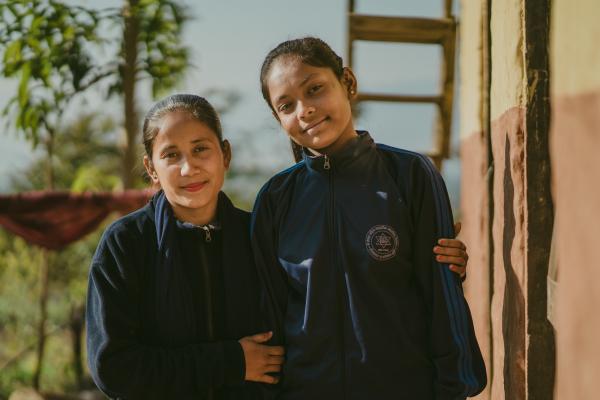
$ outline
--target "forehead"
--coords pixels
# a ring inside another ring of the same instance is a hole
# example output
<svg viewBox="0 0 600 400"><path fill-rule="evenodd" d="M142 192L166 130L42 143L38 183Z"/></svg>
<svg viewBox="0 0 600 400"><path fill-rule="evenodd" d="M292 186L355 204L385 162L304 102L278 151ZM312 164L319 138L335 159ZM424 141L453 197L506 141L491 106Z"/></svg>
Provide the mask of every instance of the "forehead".
<svg viewBox="0 0 600 400"><path fill-rule="evenodd" d="M201 139L211 139L218 140L215 132L204 123L196 119L188 113L183 111L176 111L165 114L158 122L157 125L158 131L155 139L157 143L171 142L176 141L187 141Z"/></svg>
<svg viewBox="0 0 600 400"><path fill-rule="evenodd" d="M325 79L335 79L335 75L331 69L326 67L318 67L306 64L297 57L291 56L282 56L274 61L270 69L267 79L267 84L270 92L276 91L300 85L313 77ZM275 93L271 93L272 98Z"/></svg>

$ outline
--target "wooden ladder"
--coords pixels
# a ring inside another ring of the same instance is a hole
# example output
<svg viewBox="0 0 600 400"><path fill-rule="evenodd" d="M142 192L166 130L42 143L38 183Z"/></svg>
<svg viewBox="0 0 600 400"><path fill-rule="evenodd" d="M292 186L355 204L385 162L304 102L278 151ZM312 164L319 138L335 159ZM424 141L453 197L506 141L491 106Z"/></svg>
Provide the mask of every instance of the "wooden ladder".
<svg viewBox="0 0 600 400"><path fill-rule="evenodd" d="M441 170L443 160L450 157L450 137L452 116L454 81L456 29L456 21L452 13L452 0L444 0L445 17L440 19L428 18L400 17L365 15L355 14L355 0L348 0L348 30L347 53L348 64L352 68L354 60L353 47L355 41L368 41L438 45L442 47L443 55L441 69L441 93L434 95L411 95L358 92L357 101L368 101L435 104L438 110L434 131L434 148L427 154L433 161L437 168Z"/></svg>

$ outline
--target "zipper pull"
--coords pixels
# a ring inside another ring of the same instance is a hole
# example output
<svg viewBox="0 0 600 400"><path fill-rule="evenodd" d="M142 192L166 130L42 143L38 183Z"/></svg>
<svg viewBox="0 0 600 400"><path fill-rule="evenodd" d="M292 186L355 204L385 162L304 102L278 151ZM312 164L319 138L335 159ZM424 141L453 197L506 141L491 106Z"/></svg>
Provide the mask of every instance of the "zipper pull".
<svg viewBox="0 0 600 400"><path fill-rule="evenodd" d="M325 170L330 170L331 166L330 165L330 161L328 156L326 154L324 157L324 166L323 166Z"/></svg>
<svg viewBox="0 0 600 400"><path fill-rule="evenodd" d="M202 226L202 228L205 232L205 241L208 242L206 243L211 242L212 238L211 236L210 229L208 226Z"/></svg>

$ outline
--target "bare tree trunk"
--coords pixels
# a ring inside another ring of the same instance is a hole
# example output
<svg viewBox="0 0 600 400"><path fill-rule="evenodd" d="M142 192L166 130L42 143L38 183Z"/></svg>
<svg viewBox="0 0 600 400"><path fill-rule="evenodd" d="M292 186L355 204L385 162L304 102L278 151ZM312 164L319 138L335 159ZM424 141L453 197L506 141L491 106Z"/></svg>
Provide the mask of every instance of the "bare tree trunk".
<svg viewBox="0 0 600 400"><path fill-rule="evenodd" d="M135 180L134 168L138 160L136 149L138 133L139 128L138 124L135 100L136 79L137 75L136 71L138 54L138 45L139 25L137 13L138 0L128 0L123 10L124 16L123 48L124 52L124 64L121 71L122 77L124 100L124 125L126 137L124 152L122 177L123 183L125 189L133 187Z"/></svg>
<svg viewBox="0 0 600 400"><path fill-rule="evenodd" d="M38 324L37 360L33 380L33 386L36 390L40 390L41 369L42 371L46 337L47 304L48 292L48 275L50 260L50 256L49 251L44 249L42 255L42 263L40 273L40 286L39 309L40 314Z"/></svg>
<svg viewBox="0 0 600 400"><path fill-rule="evenodd" d="M46 338L47 304L49 288L49 272L51 261L51 251L44 249L42 252L42 262L40 272L40 281L39 314L38 329L37 360L33 378L33 387L39 391L44 357ZM54 187L53 153L54 137L54 131L50 130L46 142L48 165L46 172L46 188L51 191Z"/></svg>
<svg viewBox="0 0 600 400"><path fill-rule="evenodd" d="M76 305L71 308L70 322L69 326L71 333L73 356L73 365L76 377L77 389L82 390L83 378L82 349L82 335L84 323L85 306L81 305Z"/></svg>

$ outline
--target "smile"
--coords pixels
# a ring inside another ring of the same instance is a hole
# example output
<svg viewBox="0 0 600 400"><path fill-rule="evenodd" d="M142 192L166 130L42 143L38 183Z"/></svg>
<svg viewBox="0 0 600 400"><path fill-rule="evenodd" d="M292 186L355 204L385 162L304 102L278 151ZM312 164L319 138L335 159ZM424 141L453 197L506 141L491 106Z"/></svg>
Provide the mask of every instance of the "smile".
<svg viewBox="0 0 600 400"><path fill-rule="evenodd" d="M328 119L328 117L326 117L322 119L312 124L311 124L303 130L304 133L308 133L310 135L314 133L315 128L319 127L320 125Z"/></svg>
<svg viewBox="0 0 600 400"><path fill-rule="evenodd" d="M207 182L195 182L182 187L185 190L189 192L195 192L200 190L205 186Z"/></svg>

